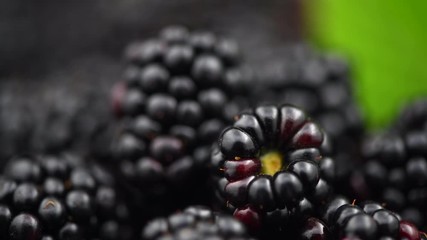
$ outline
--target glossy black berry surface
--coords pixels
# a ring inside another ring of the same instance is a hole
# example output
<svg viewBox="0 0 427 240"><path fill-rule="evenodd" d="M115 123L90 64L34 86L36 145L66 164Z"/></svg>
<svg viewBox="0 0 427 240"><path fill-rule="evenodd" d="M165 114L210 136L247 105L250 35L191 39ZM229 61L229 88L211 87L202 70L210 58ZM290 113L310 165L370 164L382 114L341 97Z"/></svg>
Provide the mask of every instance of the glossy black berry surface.
<svg viewBox="0 0 427 240"><path fill-rule="evenodd" d="M219 191L228 206L235 207L234 215L250 225L262 225L262 222L272 222L268 219L278 216L285 218L290 217L299 220L303 220L313 215L315 206L321 205L327 201L331 195L331 189L325 177L330 173L335 171L333 161L321 168L320 165L324 158L323 154L324 132L306 116L304 112L298 108L286 105L281 107L270 105L265 105L243 113L237 118L232 126L223 131L219 140L219 150L214 150L212 160L220 169ZM272 221L279 225L285 223L283 218ZM277 214L282 211L286 214Z"/></svg>
<svg viewBox="0 0 427 240"><path fill-rule="evenodd" d="M0 185L0 235L2 239L23 240L58 239L62 240L75 239L134 239L133 227L129 210L116 187L114 180L110 174L102 168L94 164L85 164L74 155L65 154L56 156L36 156L16 158L10 161L1 176Z"/></svg>

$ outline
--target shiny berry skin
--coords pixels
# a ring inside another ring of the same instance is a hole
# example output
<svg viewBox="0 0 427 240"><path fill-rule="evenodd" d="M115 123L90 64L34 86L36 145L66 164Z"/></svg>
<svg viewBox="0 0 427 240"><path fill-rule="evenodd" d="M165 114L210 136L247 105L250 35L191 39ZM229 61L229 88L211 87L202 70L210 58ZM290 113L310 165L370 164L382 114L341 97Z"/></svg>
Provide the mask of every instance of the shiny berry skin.
<svg viewBox="0 0 427 240"><path fill-rule="evenodd" d="M224 167L224 172L225 176L227 179L231 179L233 181L245 178L246 177L251 176L256 173L260 171L261 164L259 160L257 159L242 159L244 160L236 161L229 161L225 162Z"/></svg>
<svg viewBox="0 0 427 240"><path fill-rule="evenodd" d="M269 176L259 176L253 179L248 187L248 201L250 205L263 210L268 211L272 211L276 209L276 205L275 200L272 184L272 178Z"/></svg>
<svg viewBox="0 0 427 240"><path fill-rule="evenodd" d="M190 78L186 77L175 77L170 80L169 87L168 91L177 99L190 99L194 97L196 93L197 89L196 85L195 84Z"/></svg>
<svg viewBox="0 0 427 240"><path fill-rule="evenodd" d="M175 160L182 155L183 151L183 143L179 139L171 137L165 136L163 137L159 137L155 139L151 143L150 148L150 152L154 159L155 159L163 163L167 163L171 162Z"/></svg>
<svg viewBox="0 0 427 240"><path fill-rule="evenodd" d="M367 239L365 240L373 239L371 240L377 239L378 233L379 235L378 229L378 225L374 219L370 216L366 214L361 213L350 217L345 224L341 234L342 237L357 237L361 239Z"/></svg>
<svg viewBox="0 0 427 240"><path fill-rule="evenodd" d="M23 184L19 185L15 191L13 197L13 202L16 208L21 211L28 211L32 210L37 207L37 204L39 200L40 196L40 194L35 185L23 183Z"/></svg>
<svg viewBox="0 0 427 240"><path fill-rule="evenodd" d="M375 212L372 216L377 223L378 223L379 231L382 236L397 237L398 237L399 233L399 219L391 212L387 210L379 210Z"/></svg>
<svg viewBox="0 0 427 240"><path fill-rule="evenodd" d="M57 199L48 197L48 198L43 199L43 200L40 204L38 211L41 220L45 223L48 228L52 228L60 226L65 222L66 214L65 206Z"/></svg>
<svg viewBox="0 0 427 240"><path fill-rule="evenodd" d="M120 116L121 114L119 113L124 112L125 115L129 115L136 116L145 106L146 96L138 91L136 90L126 90L124 94L123 98L120 103L121 107L117 106L117 110L116 110Z"/></svg>
<svg viewBox="0 0 427 240"><path fill-rule="evenodd" d="M381 210L384 208L379 204L375 202L368 201L363 203L362 202L361 207L362 207L364 212L370 215L373 215L376 211Z"/></svg>
<svg viewBox="0 0 427 240"><path fill-rule="evenodd" d="M154 65L149 65L144 67L141 71L140 74L139 83L140 87L144 89L146 93L153 93L160 92L165 90L168 84L169 76L169 74L166 69L162 68L160 65L152 64Z"/></svg>
<svg viewBox="0 0 427 240"><path fill-rule="evenodd" d="M33 216L29 214L20 214L15 217L12 221L10 225L9 232L9 236L11 240L18 240L37 239L40 237L41 233L40 225L38 220Z"/></svg>
<svg viewBox="0 0 427 240"><path fill-rule="evenodd" d="M330 238L330 234L328 229L326 225L318 219L314 218L311 218L307 219L305 224L302 230L301 229L300 238L302 240L326 240Z"/></svg>
<svg viewBox="0 0 427 240"><path fill-rule="evenodd" d="M319 180L320 176L319 168L317 164L309 161L296 161L289 165L288 169L294 173L301 180L304 185L309 187L310 188L315 188Z"/></svg>
<svg viewBox="0 0 427 240"><path fill-rule="evenodd" d="M67 194L66 199L66 205L69 210L70 213L73 218L84 221L87 220L92 215L91 200L90 196L86 193L85 192L76 190L77 191L72 191Z"/></svg>
<svg viewBox="0 0 427 240"><path fill-rule="evenodd" d="M261 218L259 213L254 209L250 207L242 207L244 208L240 208L236 209L233 215L236 219L243 223L252 231L257 231L261 226Z"/></svg>
<svg viewBox="0 0 427 240"><path fill-rule="evenodd" d="M170 70L170 71L176 74L181 74L189 71L190 68L194 58L194 51L190 46L180 45L174 45L176 46L172 46L166 51L164 62L165 60L165 64Z"/></svg>
<svg viewBox="0 0 427 240"><path fill-rule="evenodd" d="M235 128L232 128L225 131L221 137L220 141L220 145L222 153L233 158L246 158L251 157L257 154L259 150L258 147L249 134Z"/></svg>
<svg viewBox="0 0 427 240"><path fill-rule="evenodd" d="M399 237L403 239L413 240L417 240L421 239L420 236L420 234L417 228L412 223L405 221L401 221L400 224L400 233Z"/></svg>
<svg viewBox="0 0 427 240"><path fill-rule="evenodd" d="M191 101L182 101L177 107L177 111L176 113L177 117L177 121L181 124L189 126L198 126L203 118L203 114L201 106L197 102Z"/></svg>
<svg viewBox="0 0 427 240"><path fill-rule="evenodd" d="M337 209L334 215L334 223L336 228L342 229L347 221L353 216L360 213L364 213L363 212L358 206L348 205L347 204L342 206Z"/></svg>
<svg viewBox="0 0 427 240"><path fill-rule="evenodd" d="M147 100L147 112L148 116L157 121L161 123L165 123L170 122L174 119L175 113L177 107L177 103L175 99L166 95L161 94L157 94L152 96Z"/></svg>
<svg viewBox="0 0 427 240"><path fill-rule="evenodd" d="M79 226L73 223L67 223L60 229L59 234L60 239L81 239L82 237L82 232Z"/></svg>
<svg viewBox="0 0 427 240"><path fill-rule="evenodd" d="M122 158L129 159L135 159L139 156L143 154L145 152L146 146L144 142L137 138L133 135L129 134L123 134L118 140L118 142L116 148L116 154Z"/></svg>
<svg viewBox="0 0 427 240"><path fill-rule="evenodd" d="M303 185L302 183L297 176L291 173L282 172L284 173L275 174L274 185L275 191L279 199L285 203L283 205L293 206L296 205L298 201L302 199L304 194L303 190Z"/></svg>
<svg viewBox="0 0 427 240"><path fill-rule="evenodd" d="M337 196L328 203L325 207L323 211L323 214L322 219L329 224L333 224L334 222L334 217L337 211L340 207L349 203L347 199L343 197L339 196Z"/></svg>

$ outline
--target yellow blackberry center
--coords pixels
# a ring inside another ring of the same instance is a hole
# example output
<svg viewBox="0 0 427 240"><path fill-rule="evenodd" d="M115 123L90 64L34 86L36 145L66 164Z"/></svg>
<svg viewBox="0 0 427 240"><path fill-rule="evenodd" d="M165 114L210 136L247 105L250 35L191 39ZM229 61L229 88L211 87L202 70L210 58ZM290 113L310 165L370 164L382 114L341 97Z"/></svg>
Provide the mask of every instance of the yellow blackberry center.
<svg viewBox="0 0 427 240"><path fill-rule="evenodd" d="M283 168L283 160L284 160L283 156L280 152L276 151L270 151L261 155L260 159L261 161L261 173L263 174L270 175L272 176Z"/></svg>

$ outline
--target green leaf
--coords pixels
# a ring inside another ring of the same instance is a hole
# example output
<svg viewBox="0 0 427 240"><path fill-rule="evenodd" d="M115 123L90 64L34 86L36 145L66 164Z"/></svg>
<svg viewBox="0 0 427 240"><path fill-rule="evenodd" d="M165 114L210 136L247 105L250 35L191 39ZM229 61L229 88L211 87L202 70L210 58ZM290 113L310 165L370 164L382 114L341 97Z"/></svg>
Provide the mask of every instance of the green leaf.
<svg viewBox="0 0 427 240"><path fill-rule="evenodd" d="M427 95L427 1L375 0L320 0L316 1L306 1L306 14L309 24L311 37L317 45L328 50L336 50L350 57L353 69L357 96L370 126L375 127L384 126L394 118L401 105L417 96Z"/></svg>

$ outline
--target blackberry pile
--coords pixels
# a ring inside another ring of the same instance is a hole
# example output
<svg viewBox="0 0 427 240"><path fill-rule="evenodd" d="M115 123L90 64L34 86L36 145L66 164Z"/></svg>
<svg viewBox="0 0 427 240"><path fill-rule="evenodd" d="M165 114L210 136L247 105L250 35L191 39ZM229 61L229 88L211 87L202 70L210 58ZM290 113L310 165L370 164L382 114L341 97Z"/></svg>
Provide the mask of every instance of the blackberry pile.
<svg viewBox="0 0 427 240"><path fill-rule="evenodd" d="M366 139L362 149L362 153L366 161L363 166L361 172L354 172L352 180L354 189L357 197L374 199L386 203L387 207L395 211L399 212L403 219L408 220L416 224L419 228L426 229L427 225L427 205L426 207L427 198L427 101L421 100L415 102L404 109L392 128L386 132L374 135Z"/></svg>
<svg viewBox="0 0 427 240"><path fill-rule="evenodd" d="M12 159L8 164L0 179L0 235L2 239L19 240L40 240L57 239L61 240L78 239L100 239L104 240L123 239L133 239L133 228L130 216L130 210L120 199L120 193L116 190L114 180L102 167L90 164L83 165L75 156L69 155L56 156L35 156Z"/></svg>
<svg viewBox="0 0 427 240"><path fill-rule="evenodd" d="M166 218L160 218L153 220L147 224L142 233L142 239L147 240L202 240L209 239L238 240L250 239L243 224L236 220L230 216L214 213L208 208L200 206L190 206L183 211L172 215Z"/></svg>
<svg viewBox="0 0 427 240"><path fill-rule="evenodd" d="M65 71L51 77L66 76L69 82L83 97L72 97L51 81L46 82L47 88L32 88L42 84L27 85L26 93L39 92L40 96L17 100L13 95L14 84L0 82L0 159L17 155L4 167L0 163L0 239L11 240L200 240L275 239L332 240L414 240L427 239L427 235L419 230L427 227L427 100L422 99L405 108L390 129L365 139L364 122L354 100L348 64L341 58L332 54L319 54L302 44L290 46L280 60L253 66L249 69L242 65L240 53L236 42L205 31L190 31L181 25L164 28L155 38L130 44L125 52L126 65L120 81L120 68L113 72L115 64L95 65L98 60L88 62L88 70L77 67L76 74L71 76ZM111 105L114 117L108 111L108 105L102 97L111 87L92 80L90 84L102 87L86 89L79 80L95 78L112 80ZM81 77L91 72L103 72L102 76ZM78 153L73 156L62 152Z"/></svg>
<svg viewBox="0 0 427 240"><path fill-rule="evenodd" d="M219 196L224 199L228 207L234 209L234 216L247 224L253 230L270 226L278 228L287 228L287 221L292 222L303 219L314 214L316 208L327 202L332 195L332 190L329 182L334 180L335 169L334 162L329 157L323 157L323 150L328 148L323 131L307 117L303 111L293 106L284 106L280 107L265 105L239 115L233 125L225 130L220 137L218 151L214 152L213 165L219 166L221 173L218 183Z"/></svg>
<svg viewBox="0 0 427 240"><path fill-rule="evenodd" d="M223 127L230 122L240 107L238 96L245 91L246 78L238 65L240 60L239 51L235 42L208 32L190 32L185 27L176 26L165 28L156 39L130 45L125 52L125 57L128 63L124 76L124 81L117 84L113 91L113 109L121 124L114 147L121 177L129 186L143 191L144 197L153 202L164 201L161 205L175 207L192 202L199 203L209 196L208 188L205 184L208 175L205 166L209 159L211 146L216 140ZM173 203L166 200L173 197Z"/></svg>

